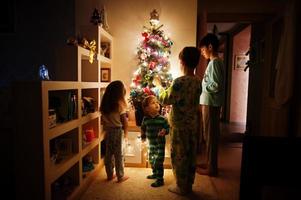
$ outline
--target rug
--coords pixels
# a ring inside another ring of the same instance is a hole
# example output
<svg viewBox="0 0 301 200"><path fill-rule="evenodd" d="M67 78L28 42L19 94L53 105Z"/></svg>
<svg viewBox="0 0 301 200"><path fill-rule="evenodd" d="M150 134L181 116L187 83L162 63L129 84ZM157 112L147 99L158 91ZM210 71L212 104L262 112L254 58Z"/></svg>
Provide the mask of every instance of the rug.
<svg viewBox="0 0 301 200"><path fill-rule="evenodd" d="M128 180L122 183L116 183L116 179L111 181L107 181L105 172L104 167L98 176L81 198L81 200L217 200L217 191L209 177L196 174L196 178L193 187L193 192L187 196L180 196L175 194L168 191L168 187L173 183L174 179L171 169L165 169L164 173L165 185L161 187L154 188L149 185L155 180L146 179L147 175L151 174L151 168L125 168L125 174L130 177Z"/></svg>

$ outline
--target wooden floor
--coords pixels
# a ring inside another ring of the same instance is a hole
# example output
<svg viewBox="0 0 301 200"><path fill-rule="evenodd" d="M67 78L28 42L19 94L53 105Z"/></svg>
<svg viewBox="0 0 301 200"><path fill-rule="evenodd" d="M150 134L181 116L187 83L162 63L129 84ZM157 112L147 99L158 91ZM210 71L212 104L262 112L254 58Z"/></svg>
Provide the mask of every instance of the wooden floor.
<svg viewBox="0 0 301 200"><path fill-rule="evenodd" d="M241 143L234 143L230 144L224 144L220 146L219 151L219 173L218 177L210 179L213 181L213 184L216 188L219 200L238 200L239 198L240 171L241 161L242 150L242 146Z"/></svg>
<svg viewBox="0 0 301 200"><path fill-rule="evenodd" d="M219 168L219 174L217 178L211 177L214 187L215 186L219 200L239 200L240 178L240 173L242 153L242 141L244 134L245 130L245 126L240 124L221 124L221 134L219 150L219 156L218 160Z"/></svg>
<svg viewBox="0 0 301 200"><path fill-rule="evenodd" d="M193 185L194 194L186 197L181 197L173 194L167 191L168 186L173 183L173 178L171 170L167 169L166 168L164 177L166 178L165 187L155 188L150 187L151 180L144 179L145 177L150 171L150 169L140 168L126 168L125 172L131 176L129 180L120 184L105 181L105 173L103 169L101 173L82 196L81 200L89 200L95 199L100 200L113 199L119 200L130 199L134 200L138 199L149 200L174 199L191 199L214 200L239 200L240 171L242 150L242 145L241 141L243 136L244 127L240 125L230 124L222 124L221 129L222 131L221 136L221 140L219 148L219 173L218 177L210 177L197 174L194 186Z"/></svg>

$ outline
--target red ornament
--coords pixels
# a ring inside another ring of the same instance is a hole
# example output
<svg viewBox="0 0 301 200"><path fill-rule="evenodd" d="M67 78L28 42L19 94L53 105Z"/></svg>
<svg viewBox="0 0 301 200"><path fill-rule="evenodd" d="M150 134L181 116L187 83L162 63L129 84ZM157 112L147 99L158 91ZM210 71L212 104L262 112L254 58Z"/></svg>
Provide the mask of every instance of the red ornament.
<svg viewBox="0 0 301 200"><path fill-rule="evenodd" d="M134 85L138 85L139 84L141 80L141 76L139 75L137 75L134 80L133 78L132 81L136 84Z"/></svg>
<svg viewBox="0 0 301 200"><path fill-rule="evenodd" d="M146 88L143 88L143 92L149 95L153 95L153 93L148 87L144 87Z"/></svg>
<svg viewBox="0 0 301 200"><path fill-rule="evenodd" d="M156 62L153 62L153 61L149 63L149 67L152 71L155 67L156 65Z"/></svg>
<svg viewBox="0 0 301 200"><path fill-rule="evenodd" d="M134 78L137 80L141 80L141 76L139 75L138 75Z"/></svg>
<svg viewBox="0 0 301 200"><path fill-rule="evenodd" d="M143 32L142 35L142 36L146 38L147 36L148 38L148 33L147 32Z"/></svg>

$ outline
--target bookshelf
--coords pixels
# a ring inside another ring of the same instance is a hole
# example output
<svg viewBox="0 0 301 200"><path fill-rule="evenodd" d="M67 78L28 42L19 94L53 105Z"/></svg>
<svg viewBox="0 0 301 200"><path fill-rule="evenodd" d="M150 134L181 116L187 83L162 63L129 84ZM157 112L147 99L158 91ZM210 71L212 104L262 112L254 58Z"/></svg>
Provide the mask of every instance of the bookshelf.
<svg viewBox="0 0 301 200"><path fill-rule="evenodd" d="M17 199L76 199L87 188L103 165L103 160L101 157L101 142L104 137L102 133L101 116L99 109L104 88L107 86L108 82L102 82L100 75L102 66L112 70L112 36L100 27L95 26L91 26L92 31L95 31L95 38L98 42L98 51L97 56L93 63L89 63L89 51L81 47L67 46L59 50L63 54L58 56L57 64L56 77L57 81L42 81L16 82L13 87L15 123L14 152L16 163L16 193ZM99 49L103 40L109 43L109 52L105 55L101 55Z"/></svg>

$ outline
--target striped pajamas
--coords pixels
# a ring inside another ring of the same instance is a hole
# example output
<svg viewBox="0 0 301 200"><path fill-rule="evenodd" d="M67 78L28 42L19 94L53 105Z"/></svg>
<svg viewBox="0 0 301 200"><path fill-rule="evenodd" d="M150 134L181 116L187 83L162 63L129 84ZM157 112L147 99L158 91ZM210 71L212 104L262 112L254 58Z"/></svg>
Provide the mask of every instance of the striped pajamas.
<svg viewBox="0 0 301 200"><path fill-rule="evenodd" d="M149 142L148 157L152 168L153 174L154 175L156 176L157 180L163 180L164 173L164 169L163 165L165 156L165 145L166 141L165 136L158 136L159 132L163 129L165 129L168 134L169 128L169 126L167 121L163 116L159 115L153 118L145 116L141 125L142 135L142 139L143 139L147 138Z"/></svg>
<svg viewBox="0 0 301 200"><path fill-rule="evenodd" d="M122 150L123 131L121 127L119 127L113 128L107 128L105 129L106 133L106 140L105 138L106 144L106 151L105 158L104 163L105 161L105 167L108 178L112 178L114 170L114 166L115 166L116 174L118 178L119 179L123 177L124 175L124 156Z"/></svg>
<svg viewBox="0 0 301 200"><path fill-rule="evenodd" d="M195 76L183 76L174 80L172 86L165 90L161 90L159 94L159 101L164 105L172 105L171 111L169 114L171 145L171 158L173 170L176 180L177 185L183 193L191 191L193 183L194 183L196 166L196 154L197 138L199 126L199 101L201 90L201 80Z"/></svg>

